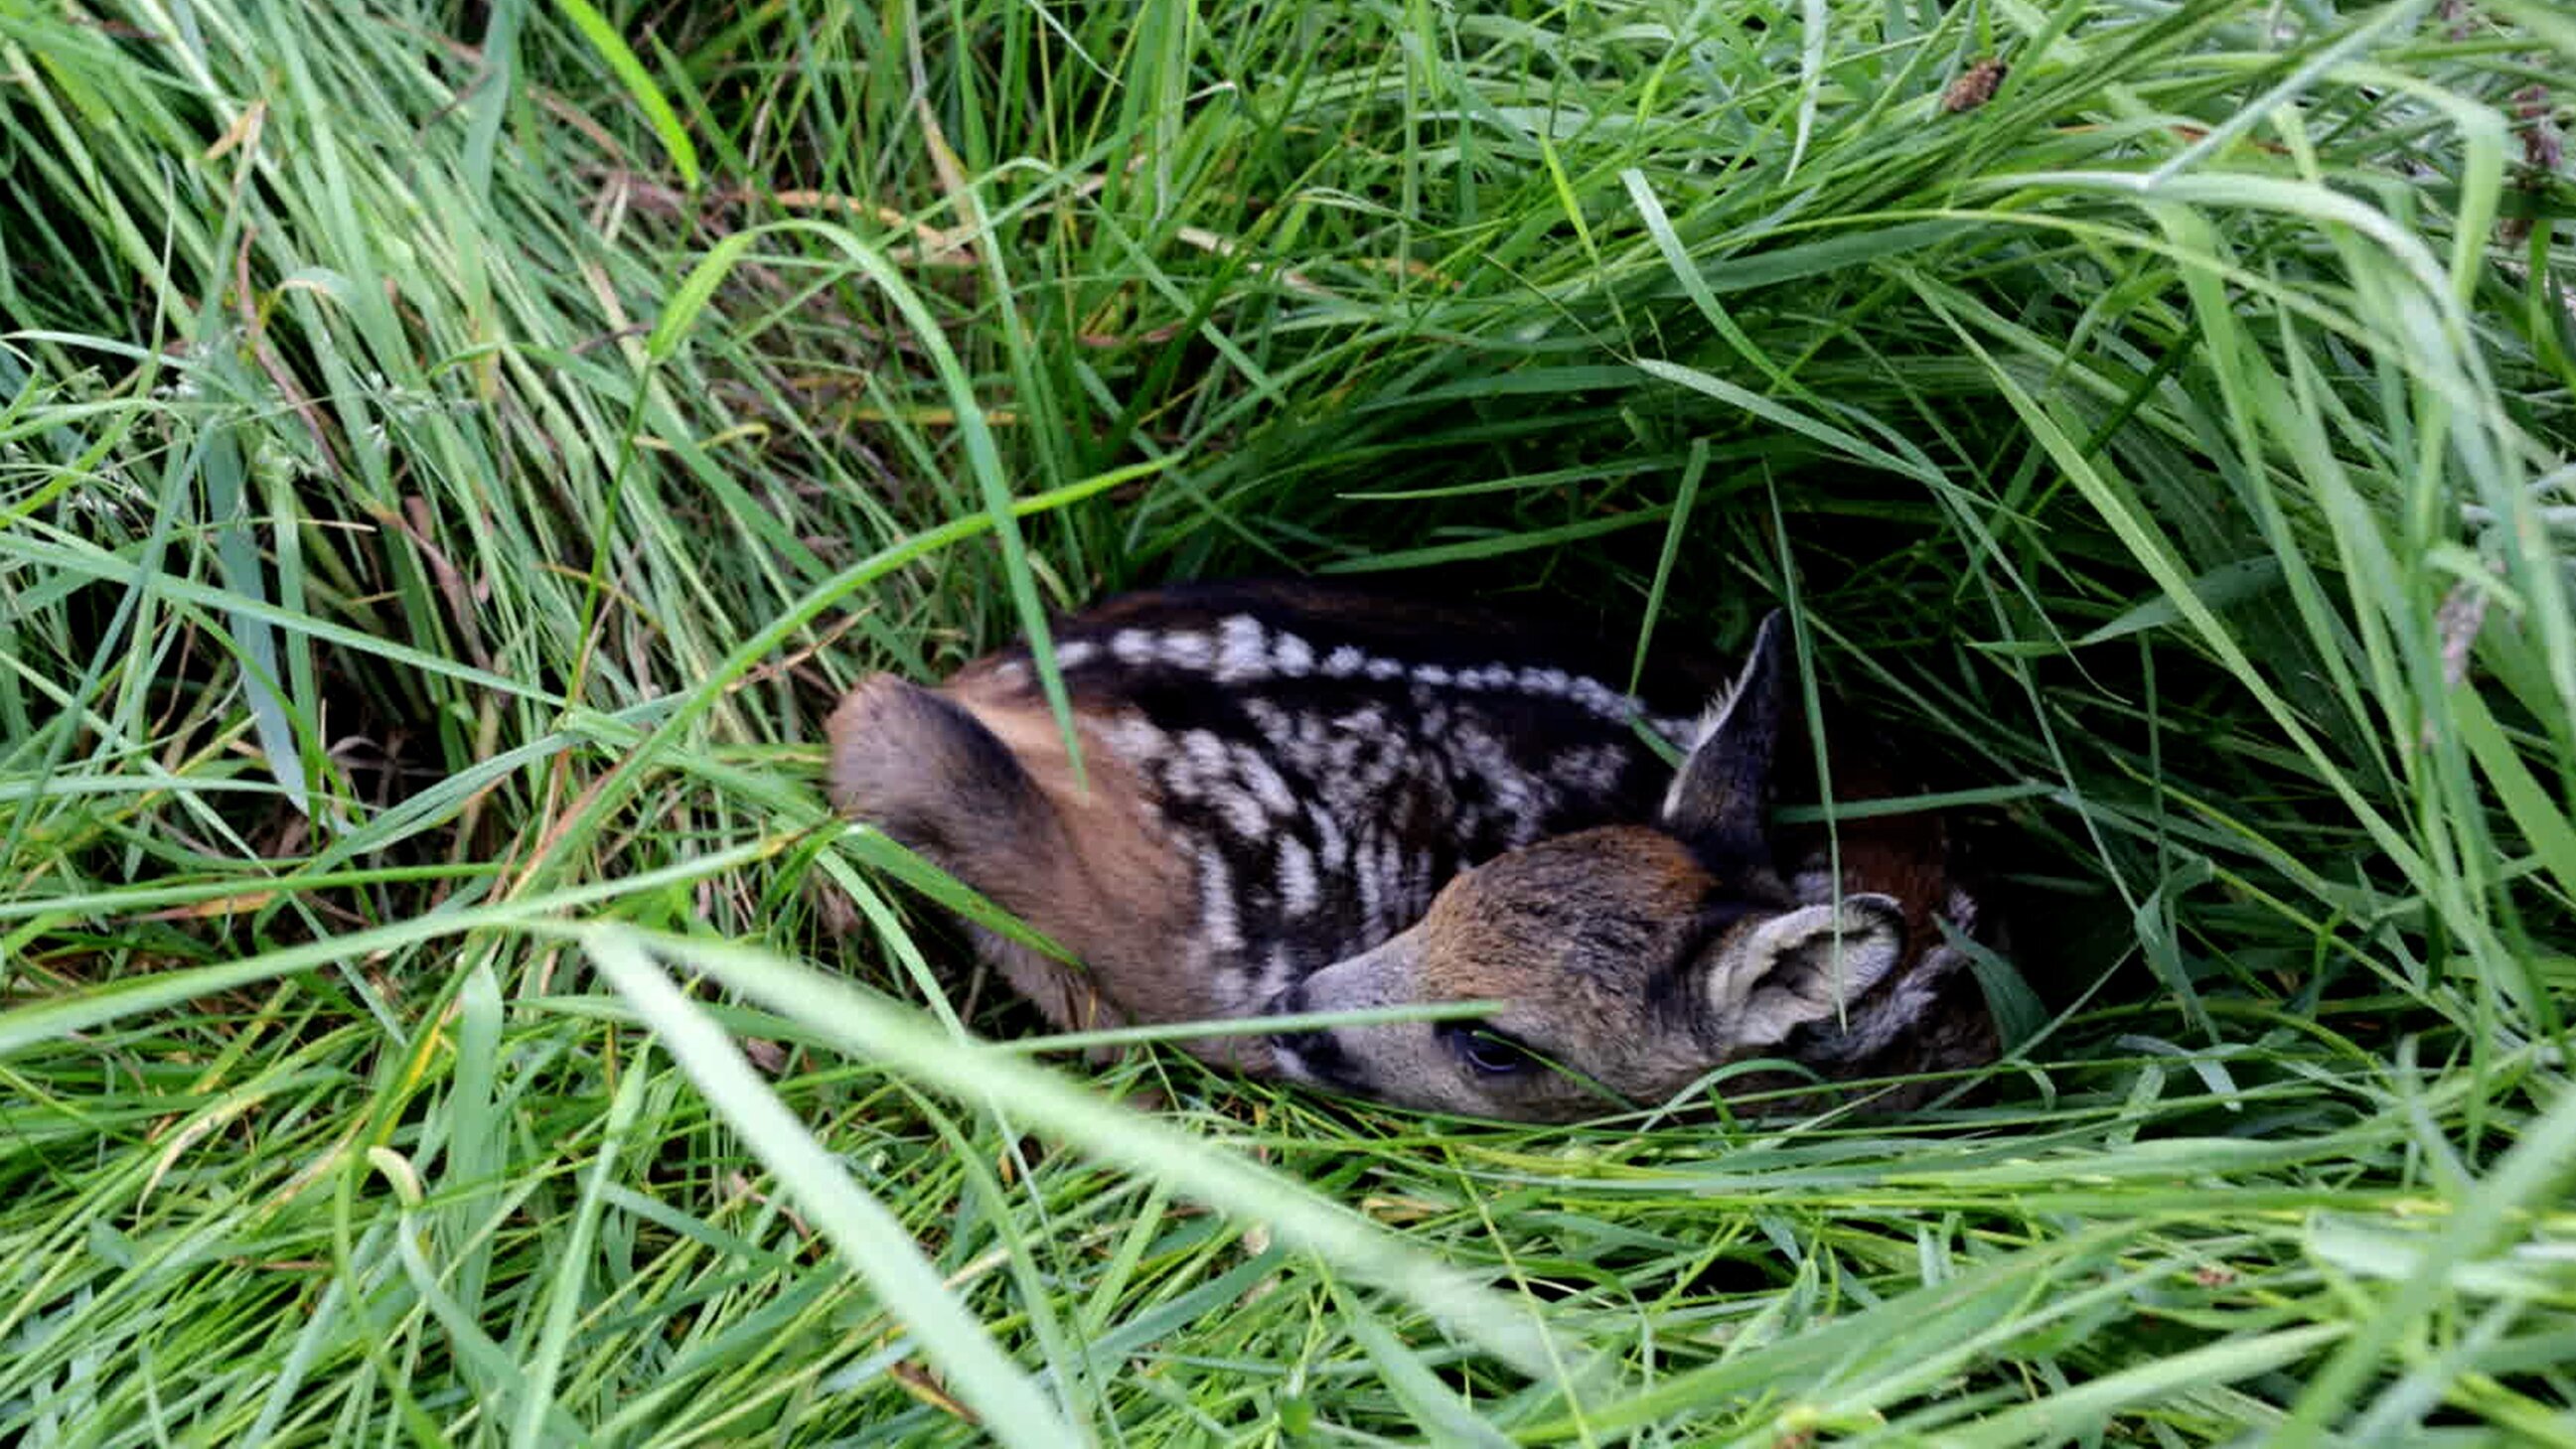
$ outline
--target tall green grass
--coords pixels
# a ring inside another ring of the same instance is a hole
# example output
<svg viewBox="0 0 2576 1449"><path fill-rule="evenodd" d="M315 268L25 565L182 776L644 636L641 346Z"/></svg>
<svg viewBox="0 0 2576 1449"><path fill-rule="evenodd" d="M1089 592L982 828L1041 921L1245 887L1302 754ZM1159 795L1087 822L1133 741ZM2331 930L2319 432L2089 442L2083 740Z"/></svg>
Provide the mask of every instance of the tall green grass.
<svg viewBox="0 0 2576 1449"><path fill-rule="evenodd" d="M1287 5L290 6L0 3L0 1436L21 1443L2335 1443L2576 1441L2576 1101L2565 1092L2576 885L2575 183L2554 148L2576 102L2576 28L2547 0L2393 3ZM1170 576L1434 567L1659 648L1731 645L1757 608L1793 600L1848 707L1922 738L2023 846L2013 1056L1972 1099L1916 1118L1648 1115L1549 1131L1425 1119L1240 1083L1159 1047L1089 1064L971 976L880 840L827 820L811 740L835 690L874 667L929 677L1061 606ZM1988 97L1953 88L1989 57L2008 67Z"/></svg>

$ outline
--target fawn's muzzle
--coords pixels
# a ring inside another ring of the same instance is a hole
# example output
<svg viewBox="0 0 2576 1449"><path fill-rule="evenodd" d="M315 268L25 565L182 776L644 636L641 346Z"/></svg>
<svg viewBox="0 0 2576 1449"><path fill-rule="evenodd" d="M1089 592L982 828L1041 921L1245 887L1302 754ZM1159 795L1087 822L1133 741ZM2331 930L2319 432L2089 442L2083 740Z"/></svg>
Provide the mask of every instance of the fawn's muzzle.
<svg viewBox="0 0 2576 1449"><path fill-rule="evenodd" d="M1336 1030L1327 1027L1307 1030L1271 1033L1267 1038L1283 1075L1310 1083L1349 1090L1363 1089L1366 1075L1342 1045ZM1274 995L1261 1009L1264 1016L1301 1014L1309 1010L1302 982Z"/></svg>

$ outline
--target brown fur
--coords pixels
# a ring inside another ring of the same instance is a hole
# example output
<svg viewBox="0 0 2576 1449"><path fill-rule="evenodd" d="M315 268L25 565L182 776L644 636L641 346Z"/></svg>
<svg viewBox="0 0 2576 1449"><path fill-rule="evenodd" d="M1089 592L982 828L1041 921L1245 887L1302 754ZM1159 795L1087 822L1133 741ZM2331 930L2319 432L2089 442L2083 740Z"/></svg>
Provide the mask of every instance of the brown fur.
<svg viewBox="0 0 2576 1449"><path fill-rule="evenodd" d="M1566 798L1553 825L1459 857L1469 868L1405 898L1401 917L1318 951L1311 925L1358 888L1358 861L1333 867L1295 833L1337 788L1349 840L1375 830L1406 852L1434 849L1465 803L1551 787L1524 771L1601 747L1561 712L1500 733L1471 756L1439 756L1453 726L1406 734L1354 701L1419 712L1461 667L1478 678L1450 709L1486 708L1516 675L1476 667L1506 634L1468 608L1374 604L1313 584L1117 600L1082 617L1084 669L1067 673L1085 778L1077 784L1061 730L1017 651L977 661L935 691L877 675L855 689L829 721L831 798L1067 949L1077 967L986 931L978 940L1015 989L1064 1029L1478 1001L1499 1002L1478 1026L1422 1022L1203 1039L1189 1048L1209 1060L1413 1105L1485 1116L1549 1119L1665 1100L1719 1067L1753 1057L1790 1059L1832 1079L1952 1070L1992 1060L1997 1044L1977 986L1942 925L1983 926L1956 881L1946 821L1932 812L1847 819L1836 828L1839 880L1825 879L1825 828L1772 829L1775 777L1793 781L1789 798L1813 798L1804 730L1791 727L1784 630L1772 620L1677 776L1640 753L1618 790L1665 790L1651 815L1639 794ZM1371 685L1347 666L1321 686L1324 653L1289 633L1338 621L1370 621L1378 650L1449 649L1450 664ZM1341 759L1333 730L1426 767L1380 795L1296 760L1299 748ZM1831 793L1846 802L1903 796L1911 784L1887 757L1834 742ZM1491 793L1462 796L1427 787L1464 769ZM1775 1073L1731 1079L1730 1093L1803 1080ZM1313 706L1295 704L1296 688L1322 688ZM1489 710L1475 728L1523 716ZM1396 876L1365 882L1382 901Z"/></svg>
<svg viewBox="0 0 2576 1449"><path fill-rule="evenodd" d="M1904 904L1910 934L1926 933L1954 881L1948 825L1937 811L1909 811L1891 814L1872 814L1838 822L1830 837L1824 824L1804 825L1779 831L1782 852L1798 858L1816 857L1820 864L1830 842L1837 847L1846 890L1883 893ZM1914 784L1899 770L1844 731L1828 731L1832 795L1846 804L1901 798L1914 792ZM1810 771L1784 770L1783 774L1797 779L1810 800L1817 795ZM1792 754L1804 757L1803 736L1794 726L1788 731Z"/></svg>
<svg viewBox="0 0 2576 1449"><path fill-rule="evenodd" d="M1058 724L1042 703L985 669L963 673L942 690L926 691L891 676L874 676L852 691L830 719L829 793L842 811L880 824L889 835L962 878L1083 964L1070 964L989 932L979 944L1014 988L1060 1027L1077 1030L1208 1018L1218 1013L1183 960L1161 947L1188 932L1190 880L1137 780L1088 724L1078 725L1085 779L1078 787ZM923 701L932 697L954 704L1008 751L1020 775L981 787L982 799L960 801L961 784L979 774L967 760L976 745ZM1230 1043L1211 1054L1241 1056Z"/></svg>

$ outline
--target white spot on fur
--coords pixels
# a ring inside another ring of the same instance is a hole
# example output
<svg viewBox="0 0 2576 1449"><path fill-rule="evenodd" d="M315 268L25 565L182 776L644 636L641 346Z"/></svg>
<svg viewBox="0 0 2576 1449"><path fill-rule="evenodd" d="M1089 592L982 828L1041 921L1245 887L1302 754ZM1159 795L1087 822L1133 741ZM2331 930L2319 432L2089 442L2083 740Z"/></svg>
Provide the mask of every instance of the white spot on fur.
<svg viewBox="0 0 2576 1449"><path fill-rule="evenodd" d="M1364 741L1380 739L1387 733L1387 716L1379 706L1372 704L1345 712L1332 720L1332 727L1346 737Z"/></svg>
<svg viewBox="0 0 2576 1449"><path fill-rule="evenodd" d="M1979 915L1979 908L1975 899L1963 889L1955 886L1949 892L1945 905L1944 913L1963 934L1971 934L1975 931Z"/></svg>
<svg viewBox="0 0 2576 1449"><path fill-rule="evenodd" d="M1240 789L1222 789L1215 794L1213 804L1223 815L1229 828L1244 841L1259 841L1267 836L1269 821L1259 802L1251 795Z"/></svg>
<svg viewBox="0 0 2576 1449"><path fill-rule="evenodd" d="M1153 661L1157 650L1155 637L1143 629L1129 628L1120 630L1112 636L1109 646L1111 654L1121 663L1133 667L1141 667Z"/></svg>
<svg viewBox="0 0 2576 1449"><path fill-rule="evenodd" d="M1222 778L1228 767L1228 747L1226 742L1209 729L1193 729L1183 733L1179 741L1182 752L1202 782L1213 783Z"/></svg>
<svg viewBox="0 0 2576 1449"><path fill-rule="evenodd" d="M1634 717L1641 711L1638 702L1630 696L1611 690L1597 681L1587 678L1569 677L1568 698L1582 707L1603 718L1623 721Z"/></svg>
<svg viewBox="0 0 2576 1449"><path fill-rule="evenodd" d="M1231 751L1236 778L1270 814L1284 818L1296 813L1298 800L1263 752L1248 745L1236 744Z"/></svg>
<svg viewBox="0 0 2576 1449"><path fill-rule="evenodd" d="M1510 839L1517 845L1531 842L1539 834L1539 825L1550 801L1531 788L1527 779L1515 771L1489 776L1496 803L1511 819Z"/></svg>
<svg viewBox="0 0 2576 1449"><path fill-rule="evenodd" d="M1208 944L1213 951L1228 953L1239 951L1244 944L1238 919L1232 874L1221 851L1204 847L1197 852L1202 931Z"/></svg>
<svg viewBox="0 0 2576 1449"><path fill-rule="evenodd" d="M1555 781L1572 792L1597 798L1607 796L1615 790L1623 770L1625 756L1618 747L1605 744L1572 748L1553 761L1549 772Z"/></svg>
<svg viewBox="0 0 2576 1449"><path fill-rule="evenodd" d="M1404 665L1398 660L1384 657L1369 657L1364 671L1369 679L1380 681L1390 681L1405 673Z"/></svg>
<svg viewBox="0 0 2576 1449"><path fill-rule="evenodd" d="M1323 872L1334 873L1343 870L1349 863L1349 845L1347 837L1332 813L1318 804L1310 804L1305 813L1316 837L1319 862Z"/></svg>
<svg viewBox="0 0 2576 1449"><path fill-rule="evenodd" d="M1161 638L1160 653L1165 663L1178 668L1203 672L1208 669L1216 654L1216 645L1203 633L1180 631L1166 634Z"/></svg>
<svg viewBox="0 0 2576 1449"><path fill-rule="evenodd" d="M1384 921L1385 888L1374 831L1364 831L1358 843L1353 865L1363 928L1374 934L1393 934Z"/></svg>
<svg viewBox="0 0 2576 1449"><path fill-rule="evenodd" d="M1519 672L1517 684L1524 692L1549 697L1564 697L1569 691L1571 678L1564 670L1557 668L1526 667Z"/></svg>
<svg viewBox="0 0 2576 1449"><path fill-rule="evenodd" d="M1452 674L1446 667L1434 664L1415 665L1411 673L1415 683L1433 688L1444 687L1452 681Z"/></svg>
<svg viewBox="0 0 2576 1449"><path fill-rule="evenodd" d="M1283 909L1290 918L1302 917L1313 911L1319 901L1319 887L1315 859L1304 842L1293 836L1284 836L1279 840L1276 875Z"/></svg>
<svg viewBox="0 0 2576 1449"><path fill-rule="evenodd" d="M1241 700L1241 709L1263 738L1276 746L1298 733L1299 725L1293 721L1287 710L1268 700L1259 698Z"/></svg>
<svg viewBox="0 0 2576 1449"><path fill-rule="evenodd" d="M1307 641L1297 635L1281 633L1275 642L1273 660L1277 673L1289 677L1302 677L1311 672L1315 661L1314 651Z"/></svg>
<svg viewBox="0 0 2576 1449"><path fill-rule="evenodd" d="M1100 734L1114 752L1132 766L1143 768L1149 766L1169 755L1170 738L1139 714L1125 713L1094 723Z"/></svg>
<svg viewBox="0 0 2576 1449"><path fill-rule="evenodd" d="M1257 977L1254 990L1247 999L1248 1004L1268 1001L1305 974L1299 970L1288 945L1283 942L1273 946L1267 956L1264 967Z"/></svg>
<svg viewBox="0 0 2576 1449"><path fill-rule="evenodd" d="M1160 774L1165 790L1175 799L1193 802L1201 801L1224 786L1227 773L1226 743L1208 730L1190 730L1178 736L1160 763Z"/></svg>
<svg viewBox="0 0 2576 1449"><path fill-rule="evenodd" d="M1237 616L1226 618L1219 627L1214 677L1220 683L1237 683L1266 677L1269 671L1266 635L1259 621L1249 616Z"/></svg>
<svg viewBox="0 0 2576 1449"><path fill-rule="evenodd" d="M1071 640L1056 644L1053 652L1059 671L1068 671L1079 667L1093 659L1098 653L1098 647L1090 640Z"/></svg>
<svg viewBox="0 0 2576 1449"><path fill-rule="evenodd" d="M1346 678L1360 672L1368 662L1366 654L1354 645L1345 644L1335 648L1325 659L1322 666L1324 674L1337 678Z"/></svg>

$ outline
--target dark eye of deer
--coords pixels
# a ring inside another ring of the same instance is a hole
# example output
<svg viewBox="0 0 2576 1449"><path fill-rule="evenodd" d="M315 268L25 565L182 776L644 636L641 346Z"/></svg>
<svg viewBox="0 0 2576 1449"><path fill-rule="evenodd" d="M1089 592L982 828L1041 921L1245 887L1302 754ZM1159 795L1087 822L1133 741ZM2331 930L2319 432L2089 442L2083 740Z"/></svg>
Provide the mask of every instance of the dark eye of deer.
<svg viewBox="0 0 2576 1449"><path fill-rule="evenodd" d="M1442 1029L1450 1049L1473 1071L1485 1076L1501 1076L1519 1073L1535 1065L1537 1059L1527 1048L1479 1023L1466 1022L1446 1024Z"/></svg>

